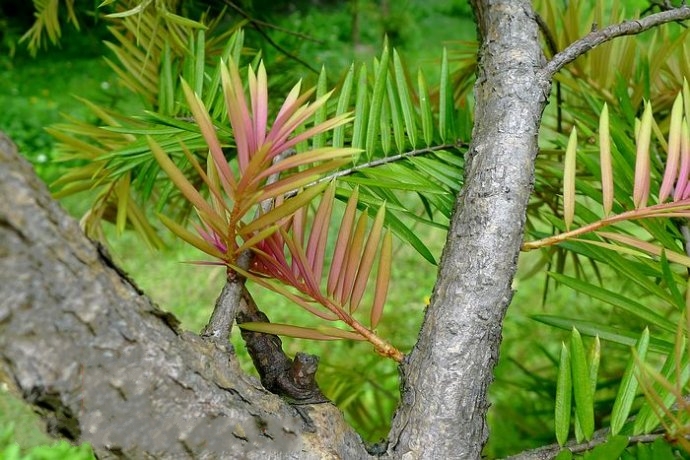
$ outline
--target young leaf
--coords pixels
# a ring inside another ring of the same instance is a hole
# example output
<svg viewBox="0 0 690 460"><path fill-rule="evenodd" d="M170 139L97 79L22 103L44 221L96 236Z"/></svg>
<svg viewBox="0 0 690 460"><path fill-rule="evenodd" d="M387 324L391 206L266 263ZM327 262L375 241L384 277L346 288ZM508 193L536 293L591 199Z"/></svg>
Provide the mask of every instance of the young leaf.
<svg viewBox="0 0 690 460"><path fill-rule="evenodd" d="M416 135L417 133L415 120L413 112L414 109L410 97L403 67L397 51L394 50L394 67L397 87L406 128L409 139L413 149L416 148Z"/></svg>
<svg viewBox="0 0 690 460"><path fill-rule="evenodd" d="M300 285L294 286L299 288L302 292L306 293L311 297L323 304L323 298L320 291L319 280L316 279L302 247L298 245L296 241L289 236L285 230L281 228L280 232L291 256L293 265L296 269L296 273L301 276L305 286Z"/></svg>
<svg viewBox="0 0 690 460"><path fill-rule="evenodd" d="M190 183L184 175L155 141L151 137L147 137L151 151L163 170L167 173L171 180L190 203L201 213L208 219L207 224L211 225L215 230L220 231L225 225L223 218L217 214L195 187Z"/></svg>
<svg viewBox="0 0 690 460"><path fill-rule="evenodd" d="M378 211L366 242L357 271L357 275L354 283L350 300L350 311L353 312L358 308L365 290L373 265L382 231L386 212L385 213L385 203Z"/></svg>
<svg viewBox="0 0 690 460"><path fill-rule="evenodd" d="M350 233L354 223L355 215L359 194L359 189L355 187L349 199L342 219L338 236L334 249L332 260L327 283L327 292L329 296L333 296L337 290L340 277L344 270L348 243L350 238Z"/></svg>
<svg viewBox="0 0 690 460"><path fill-rule="evenodd" d="M327 75L325 67L323 65L317 82L316 97L317 99L323 96L327 93ZM327 116L327 108L325 104L314 113L314 126L317 126L325 121ZM315 135L312 140L312 148L317 149L325 146L325 133L322 132Z"/></svg>
<svg viewBox="0 0 690 460"><path fill-rule="evenodd" d="M116 195L118 200L116 220L116 226L117 232L121 234L125 230L128 216L127 214L130 191L130 180L131 174L129 173L123 175L121 179L115 183L115 187Z"/></svg>
<svg viewBox="0 0 690 460"><path fill-rule="evenodd" d="M167 41L163 50L161 61L161 69L159 79L158 104L160 112L167 115L174 115L174 81L172 74L172 69L170 47L169 43Z"/></svg>
<svg viewBox="0 0 690 460"><path fill-rule="evenodd" d="M381 114L379 122L381 151L386 157L391 153L391 126L390 111L388 103L384 100L381 110Z"/></svg>
<svg viewBox="0 0 690 460"><path fill-rule="evenodd" d="M336 116L344 114L347 110L349 106L350 97L354 75L354 64L352 64L347 73L341 89L336 109ZM336 148L341 148L344 144L344 137L345 127L341 125L334 129L332 145Z"/></svg>
<svg viewBox="0 0 690 460"><path fill-rule="evenodd" d="M248 70L249 91L252 110L252 119L254 123L254 137L250 143L255 151L264 144L266 134L268 114L268 87L266 71L262 61L260 62L256 76L251 66Z"/></svg>
<svg viewBox="0 0 690 460"><path fill-rule="evenodd" d="M370 318L370 324L372 329L376 328L382 315L387 295L391 273L392 257L392 236L389 229L384 236L381 252L379 256L379 262L375 292Z"/></svg>
<svg viewBox="0 0 690 460"><path fill-rule="evenodd" d="M361 65L359 72L359 76L357 84L357 89L355 107L355 118L351 143L352 147L359 149L364 149L365 130L367 126L368 99L367 90L367 70L366 65Z"/></svg>
<svg viewBox="0 0 690 460"><path fill-rule="evenodd" d="M574 218L575 198L575 181L576 165L577 143L577 130L574 125L569 138L565 155L564 164L563 191L564 213L564 218L566 230L569 230Z"/></svg>
<svg viewBox="0 0 690 460"><path fill-rule="evenodd" d="M634 334L633 332L595 322L585 321L565 318L557 316L543 315L532 315L531 318L542 323L565 330L570 330L574 327L584 335L592 337L599 337L604 340L630 347L634 346L639 338L639 334ZM668 353L672 351L674 343L654 338L650 338L650 350L659 353Z"/></svg>
<svg viewBox="0 0 690 460"><path fill-rule="evenodd" d="M186 98L195 119L209 148L212 155L224 189L227 195L234 199L235 180L223 152L214 127L207 111L199 97L193 92L187 83L183 80L182 85ZM237 139L237 130L233 125L233 131Z"/></svg>
<svg viewBox="0 0 690 460"><path fill-rule="evenodd" d="M575 403L575 411L585 439L590 440L594 431L594 413L593 409L594 403L591 388L589 367L587 363L585 351L580 335L577 329L573 329L571 336L571 365L574 397Z"/></svg>
<svg viewBox="0 0 690 460"><path fill-rule="evenodd" d="M686 301L678 286L678 283L675 278L665 251L662 251L659 262L661 268L663 281L671 295L675 305L681 312L685 307Z"/></svg>
<svg viewBox="0 0 690 460"><path fill-rule="evenodd" d="M375 78L373 92L370 105L366 135L366 155L369 160L374 153L375 144L378 138L379 126L382 107L384 103L384 97L386 89L386 83L389 70L389 52L386 38L384 45L381 59L375 71Z"/></svg>
<svg viewBox="0 0 690 460"><path fill-rule="evenodd" d="M640 251L657 256L660 256L663 251L669 261L690 267L690 257L684 254L670 250L665 250L657 245L632 237L611 232L596 232L596 234L604 238L618 242L634 248L638 251ZM633 252L631 252L631 254L640 255Z"/></svg>
<svg viewBox="0 0 690 460"><path fill-rule="evenodd" d="M368 217L366 212L362 212L360 216L348 243L347 254L345 260L345 265L341 274L342 284L339 282L340 288L338 298L342 305L349 301L355 281L358 268L365 237Z"/></svg>
<svg viewBox="0 0 690 460"><path fill-rule="evenodd" d="M431 106L427 84L423 72L419 68L418 75L419 100L422 125L422 131L425 143L428 148L431 144L433 139L433 126L431 110Z"/></svg>
<svg viewBox="0 0 690 460"><path fill-rule="evenodd" d="M629 438L626 436L617 436L613 435L604 443L597 446L589 452L589 456L585 457L594 460L620 459L622 454L623 454L629 443ZM638 459L645 458L641 455L638 455ZM660 457L650 457L653 458L662 458Z"/></svg>
<svg viewBox="0 0 690 460"><path fill-rule="evenodd" d="M284 284L273 282L269 282L265 277L247 272L238 267L231 267L242 275L256 283L283 296L292 302L301 307L310 313L318 317L328 321L334 321L338 319L336 315L330 311L326 310L322 305L315 305L307 299L290 291Z"/></svg>
<svg viewBox="0 0 690 460"><path fill-rule="evenodd" d="M573 458L573 454L571 450L564 448L554 457L554 460L570 460Z"/></svg>
<svg viewBox="0 0 690 460"><path fill-rule="evenodd" d="M557 382L555 406L555 429L557 441L560 446L563 446L568 439L570 429L572 395L572 379L570 357L568 349L564 343L562 343L560 359Z"/></svg>
<svg viewBox="0 0 690 460"><path fill-rule="evenodd" d="M673 105L670 120L668 148L668 155L666 161L666 166L661 187L659 193L659 203L663 203L671 193L677 176L680 159L681 138L681 134L683 114L683 101L682 94L680 91Z"/></svg>
<svg viewBox="0 0 690 460"><path fill-rule="evenodd" d="M274 174L282 172L300 166L321 161L326 161L353 156L361 150L350 148L339 148L325 147L323 148L310 150L291 156L280 161L257 174L254 179L254 183L258 183L259 180L266 178Z"/></svg>
<svg viewBox="0 0 690 460"><path fill-rule="evenodd" d="M640 318L644 321L662 328L670 332L675 332L676 325L664 316L647 307L641 303L630 298L576 278L554 273L548 274L559 283L619 308Z"/></svg>
<svg viewBox="0 0 690 460"><path fill-rule="evenodd" d="M332 210L335 194L335 184L333 181L323 195L316 214L312 223L312 230L306 248L307 259L317 281L321 280L321 276L323 268L325 251L329 227L331 220Z"/></svg>
<svg viewBox="0 0 690 460"><path fill-rule="evenodd" d="M610 131L608 107L605 103L600 116L599 128L600 150L600 154L601 176L603 209L605 217L609 215L612 208L614 196L614 188L612 167Z"/></svg>
<svg viewBox="0 0 690 460"><path fill-rule="evenodd" d="M690 365L688 354L683 351L679 351L678 346L672 346L670 350L666 351L667 357L662 369L658 373L660 378L669 381L675 381L676 385L685 386L690 378ZM645 433L649 433L659 425L659 417L658 412L653 404L645 404L640 410L635 419L633 430L633 434ZM644 392L646 392L650 390L657 393L662 399L661 407L671 407L677 399L675 391L670 391L659 383L659 379ZM680 341L681 349L688 342L684 339ZM650 345L650 350L654 348Z"/></svg>
<svg viewBox="0 0 690 460"><path fill-rule="evenodd" d="M326 182L309 188L293 197L287 200L281 205L277 206L268 212L255 219L239 230L242 235L249 235L254 232L262 229L276 223L281 219L288 217L293 214L296 210L307 205L329 185Z"/></svg>
<svg viewBox="0 0 690 460"><path fill-rule="evenodd" d="M177 236L188 243L205 253L222 260L225 256L217 247L206 240L192 233L182 226L173 220L168 218L160 213L159 217L164 225Z"/></svg>
<svg viewBox="0 0 690 460"><path fill-rule="evenodd" d="M405 142L404 123L403 116L401 112L399 99L394 89L393 83L391 78L386 80L387 92L387 98L389 102L392 128L397 151L398 153L402 153L405 147Z"/></svg>
<svg viewBox="0 0 690 460"><path fill-rule="evenodd" d="M221 61L221 81L225 100L225 104L232 129L237 151L237 157L240 171L244 172L250 160L250 140L253 136L253 127L251 121L242 83L239 74L236 63L231 59L225 66ZM222 169L220 167L220 156L214 153L221 177L230 176L228 164ZM227 167L226 171L222 170ZM288 97L293 94L291 92Z"/></svg>
<svg viewBox="0 0 690 460"><path fill-rule="evenodd" d="M637 391L638 383L637 379L634 374L636 363L634 357L631 356L623 376L613 407L611 415L611 431L612 435L617 435L620 431L628 417ZM649 331L646 327L637 343L637 353L640 360L644 360L649 344Z"/></svg>
<svg viewBox="0 0 690 460"><path fill-rule="evenodd" d="M674 195L674 201L676 201L690 197L690 187L688 184L688 178L690 175L690 133L688 127L688 119L684 117L681 129L681 162L679 176Z"/></svg>
<svg viewBox="0 0 690 460"><path fill-rule="evenodd" d="M245 250L248 250L255 247L262 241L266 239L272 235L280 229L279 225L272 225L254 233L254 234L240 245L235 251L238 255Z"/></svg>
<svg viewBox="0 0 690 460"><path fill-rule="evenodd" d="M439 88L439 133L442 141L446 142L449 122L448 121L449 117L452 116L453 110L452 101L448 94L452 94L452 90L449 86L448 63L447 49L444 47L442 56L441 71L441 78Z"/></svg>
<svg viewBox="0 0 690 460"><path fill-rule="evenodd" d="M598 335L594 337L594 340L588 357L588 361L590 373L589 377L591 388L592 394L594 395L596 391L597 381L601 355L601 345L599 336Z"/></svg>
<svg viewBox="0 0 690 460"><path fill-rule="evenodd" d="M650 146L652 125L654 121L651 103L647 101L645 108L639 127L639 131L636 136L637 144L635 176L635 180L633 194L633 199L636 210L647 206L650 184Z"/></svg>
<svg viewBox="0 0 690 460"><path fill-rule="evenodd" d="M201 95L202 93L204 81L205 59L205 31L201 28L197 33L196 46L193 52L195 57L193 61L194 66L193 79L194 91L197 95Z"/></svg>

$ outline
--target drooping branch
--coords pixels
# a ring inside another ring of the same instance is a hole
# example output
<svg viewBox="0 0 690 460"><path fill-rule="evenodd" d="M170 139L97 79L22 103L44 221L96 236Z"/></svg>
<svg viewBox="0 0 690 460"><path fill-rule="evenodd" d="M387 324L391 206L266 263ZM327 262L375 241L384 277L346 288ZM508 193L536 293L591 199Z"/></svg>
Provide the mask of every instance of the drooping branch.
<svg viewBox="0 0 690 460"><path fill-rule="evenodd" d="M594 48L617 37L628 35L636 35L640 33L666 23L683 20L690 18L690 6L684 5L677 8L653 14L639 19L626 21L618 24L611 25L599 30L595 30L591 32L584 37L574 42L561 52L555 55L546 65L542 71L543 78L550 79L563 67Z"/></svg>

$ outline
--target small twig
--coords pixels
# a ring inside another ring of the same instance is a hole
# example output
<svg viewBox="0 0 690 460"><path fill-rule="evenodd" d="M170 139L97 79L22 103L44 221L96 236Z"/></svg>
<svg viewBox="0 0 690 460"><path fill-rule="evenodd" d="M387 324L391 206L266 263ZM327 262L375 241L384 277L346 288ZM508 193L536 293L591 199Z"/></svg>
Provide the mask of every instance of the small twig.
<svg viewBox="0 0 690 460"><path fill-rule="evenodd" d="M275 156L272 161L272 165L275 165L284 159L296 154L296 150L292 149L287 150L282 152ZM261 212L265 214L271 210L274 204L274 199L269 198L261 202ZM277 172L272 174L267 178L266 182L266 186L273 184L278 181L281 173Z"/></svg>
<svg viewBox="0 0 690 460"><path fill-rule="evenodd" d="M244 285L245 279L233 272L229 272L227 281L217 300L213 311L208 323L202 331L201 336L212 340L224 345L228 344L233 322L237 314ZM237 266L244 270L248 270L251 260L251 251L244 251L237 259Z"/></svg>
<svg viewBox="0 0 690 460"><path fill-rule="evenodd" d="M403 159L435 152L436 151L450 148L454 148L463 145L461 142L457 144L447 144L415 150L396 155L391 156L358 165L351 168L339 171L323 178L316 182L317 183L325 182L337 178L352 174L355 172L365 169L377 167Z"/></svg>
<svg viewBox="0 0 690 460"><path fill-rule="evenodd" d="M319 40L309 35L292 30L267 22L256 19L232 1L226 0L225 4L234 10L246 19L252 24L271 29L305 40L313 42L321 45L325 44L323 40Z"/></svg>
<svg viewBox="0 0 690 460"><path fill-rule="evenodd" d="M328 182L338 178L350 175L361 170L378 167L386 164L395 162L404 159L427 154L440 150L452 148L456 148L462 146L468 146L464 143L459 142L455 144L448 144L420 149L410 151L360 164L347 169L338 171L329 175L323 177L305 186L310 187L324 182ZM296 189L286 193L284 197L288 198L298 194Z"/></svg>
<svg viewBox="0 0 690 460"><path fill-rule="evenodd" d="M645 15L652 12L655 8L659 8L660 11L666 11L676 8L671 4L670 0L650 0L650 5L646 9L642 11L641 15ZM682 27L687 28L686 24L679 23ZM681 4L685 4L687 1L683 0Z"/></svg>
<svg viewBox="0 0 690 460"><path fill-rule="evenodd" d="M259 22L253 19L245 12L238 7L232 2L228 0L225 0L225 4L229 6L237 11L246 18L253 27L271 46L284 55L302 65L314 73L318 75L319 71L312 66L307 62L300 58L283 47L276 42L268 35Z"/></svg>
<svg viewBox="0 0 690 460"><path fill-rule="evenodd" d="M684 20L690 18L690 7L683 5L683 6L666 11L659 12L643 18L627 21L609 26L602 29L591 32L584 37L574 42L561 52L555 55L544 67L541 72L542 76L545 80L550 80L554 74L566 65L597 46L618 37L628 35L635 35L660 25L670 22Z"/></svg>
<svg viewBox="0 0 690 460"><path fill-rule="evenodd" d="M597 430L590 441L578 444L574 441L568 442L562 449L559 445L554 444L523 452L513 456L508 457L504 460L546 460L553 459L562 450L568 450L575 454L589 451L596 447L605 443L609 440L608 438L609 428ZM628 437L628 445L639 443L651 443L658 439L667 437L665 432L654 432L654 433L631 436Z"/></svg>
<svg viewBox="0 0 690 460"><path fill-rule="evenodd" d="M535 18L540 30L544 37L552 57L558 54L558 46L555 37L542 17L538 14L536 14ZM560 81L556 81L556 98L557 120L557 132L563 132L562 127L562 90Z"/></svg>
<svg viewBox="0 0 690 460"><path fill-rule="evenodd" d="M526 252L532 250L554 245L559 243L600 229L618 222L663 216L668 217L681 217L677 214L687 210L690 206L690 200L687 199L676 202L663 203L625 212L605 218L579 228L538 240L524 243L521 247L521 251Z"/></svg>

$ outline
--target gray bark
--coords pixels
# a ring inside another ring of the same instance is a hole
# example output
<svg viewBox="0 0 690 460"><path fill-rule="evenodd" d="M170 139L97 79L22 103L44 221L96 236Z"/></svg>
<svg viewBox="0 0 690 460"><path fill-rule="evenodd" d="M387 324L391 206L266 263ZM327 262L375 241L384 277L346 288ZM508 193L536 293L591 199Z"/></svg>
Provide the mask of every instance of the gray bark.
<svg viewBox="0 0 690 460"><path fill-rule="evenodd" d="M395 457L409 458L478 459L488 436L485 418L488 407L487 392L498 357L503 317L512 296L511 285L522 240L527 202L531 192L540 120L550 88L550 82L538 76L545 62L538 40L538 29L529 0L473 1L481 38L478 80L475 86L476 109L472 140L466 160L464 188L457 200L454 214L441 261L439 275L417 344L403 367L404 383L401 405L394 419L389 450Z"/></svg>
<svg viewBox="0 0 690 460"><path fill-rule="evenodd" d="M475 85L475 116L472 140L466 159L464 188L458 197L440 266L439 275L417 344L403 366L402 401L393 421L388 451L394 456L406 458L478 459L489 434L485 423L488 406L487 392L498 357L503 317L513 295L511 287L522 241L526 209L532 188L538 131L554 74L566 64L600 44L619 36L635 34L665 23L690 18L690 7L686 6L595 30L557 54L547 63L540 47L537 22L530 0L472 0L480 37L477 81Z"/></svg>
<svg viewBox="0 0 690 460"><path fill-rule="evenodd" d="M246 376L239 368L229 348L178 329L175 319L158 309L112 262L107 255L84 236L75 220L66 215L7 138L0 134L0 325L0 375L12 376L11 388L44 413L51 432L75 441L91 443L100 458L368 458L360 439L344 421L339 410L330 404L304 405L298 410L263 389L257 381Z"/></svg>

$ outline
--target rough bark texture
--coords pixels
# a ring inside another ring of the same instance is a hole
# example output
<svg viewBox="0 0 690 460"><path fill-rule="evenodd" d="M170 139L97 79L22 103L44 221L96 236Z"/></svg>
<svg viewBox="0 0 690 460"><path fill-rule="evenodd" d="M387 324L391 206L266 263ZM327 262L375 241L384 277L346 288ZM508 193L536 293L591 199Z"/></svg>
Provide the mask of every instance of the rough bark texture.
<svg viewBox="0 0 690 460"><path fill-rule="evenodd" d="M242 373L228 348L178 329L176 320L154 306L148 298L114 266L108 257L83 235L76 221L66 215L7 138L0 134L0 325L0 376L12 376L11 387L44 413L51 432L79 442L90 442L100 458L368 458L359 437L346 425L338 409L330 404L302 405L298 411Z"/></svg>
<svg viewBox="0 0 690 460"><path fill-rule="evenodd" d="M498 357L503 317L512 296L511 285L522 240L526 208L532 185L539 123L551 85L538 75L545 61L537 39L538 29L529 0L474 0L473 5L477 17L481 40L478 81L475 86L476 108L472 142L467 157L464 188L457 200L455 212L441 262L439 276L417 345L402 368L404 376L402 402L395 417L388 450L395 456L404 458L465 459L479 458L488 435L485 418L488 407L487 392Z"/></svg>

